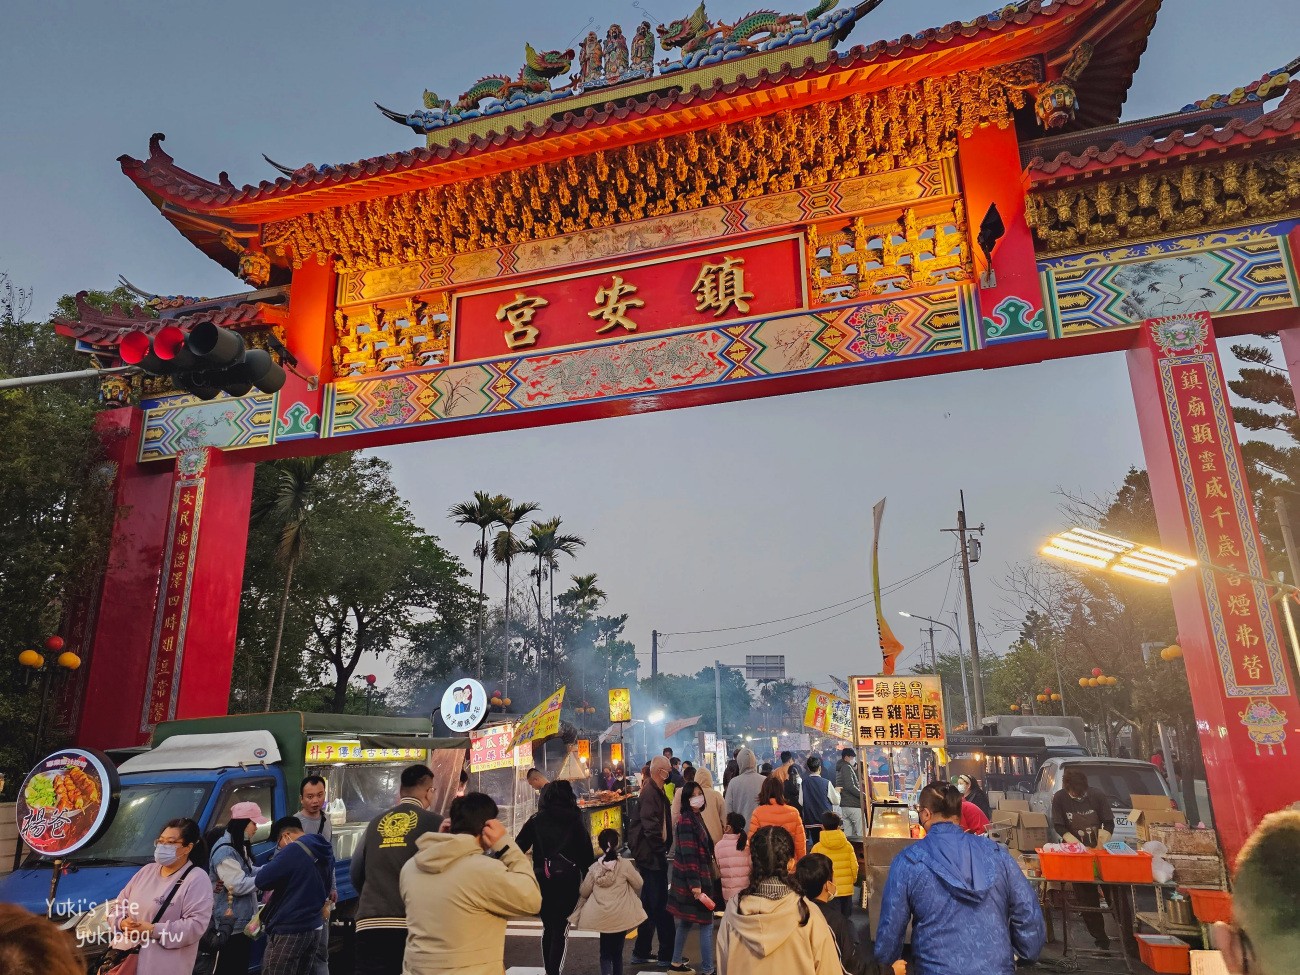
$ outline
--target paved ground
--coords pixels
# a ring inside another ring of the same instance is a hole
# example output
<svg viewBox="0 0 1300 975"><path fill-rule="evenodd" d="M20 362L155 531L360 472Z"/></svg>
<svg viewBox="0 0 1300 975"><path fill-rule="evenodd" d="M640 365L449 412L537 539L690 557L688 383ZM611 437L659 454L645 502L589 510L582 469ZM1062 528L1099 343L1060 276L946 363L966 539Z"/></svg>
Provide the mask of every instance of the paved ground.
<svg viewBox="0 0 1300 975"><path fill-rule="evenodd" d="M540 958L540 921L520 921L509 924L505 960L508 975L544 975ZM1127 972L1124 964L1117 959L1097 959L1081 958L1062 961L1060 941L1048 946L1038 965L1022 967L1024 973L1076 972L1103 975ZM599 975L598 944L595 935L587 932L575 932L570 935L564 975ZM664 970L657 966L635 969L630 966L631 944L629 940L625 957L625 975L658 975ZM1092 944L1081 925L1071 935L1071 944ZM688 942L686 954L689 959L699 960L698 942L693 936ZM1131 971L1136 975L1151 975L1150 970L1133 958ZM855 919L861 929L864 925L860 913Z"/></svg>

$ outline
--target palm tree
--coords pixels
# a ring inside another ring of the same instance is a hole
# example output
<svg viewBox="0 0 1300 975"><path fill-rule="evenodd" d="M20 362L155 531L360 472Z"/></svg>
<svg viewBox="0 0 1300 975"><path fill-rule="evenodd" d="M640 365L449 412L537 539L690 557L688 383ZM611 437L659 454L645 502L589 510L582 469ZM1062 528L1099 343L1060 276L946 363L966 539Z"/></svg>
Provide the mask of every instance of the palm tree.
<svg viewBox="0 0 1300 975"><path fill-rule="evenodd" d="M528 515L541 509L539 504L532 502L516 503L502 496L502 505L496 520L503 528L494 539L492 549L494 561L505 566L505 647L503 653L503 696L507 696L509 687L510 612L511 608L511 566L514 558L523 551L523 543L513 535L513 528Z"/></svg>
<svg viewBox="0 0 1300 975"><path fill-rule="evenodd" d="M488 530L500 522L501 513L509 503L509 499L502 495L492 496L485 492L475 491L473 501L456 504L449 510L449 515L458 525L473 525L480 529L480 539L473 550L480 563L479 594L478 611L476 621L477 653L477 675L481 680L483 665L483 652L482 637L485 585L485 564L490 552L487 536Z"/></svg>
<svg viewBox="0 0 1300 975"><path fill-rule="evenodd" d="M571 576L572 587L561 595L562 606L566 601L580 613L584 615L591 613L607 598L607 593L598 586L596 573Z"/></svg>
<svg viewBox="0 0 1300 975"><path fill-rule="evenodd" d="M272 496L253 512L253 522L267 525L278 534L276 558L285 567L285 579L278 615L276 635L272 650L270 670L263 711L270 711L294 573L306 550L317 479L328 461L328 456L285 459L276 463L274 489Z"/></svg>
<svg viewBox="0 0 1300 975"><path fill-rule="evenodd" d="M551 628L548 643L548 662L552 679L554 675L554 574L558 566L558 555L564 554L574 557L578 548L585 546L585 540L576 535L560 533L561 518L557 516L544 522L535 523L530 526L530 536L524 550L537 558L537 588L539 657L539 678L540 674L542 629L541 594L543 574L548 576L550 588L550 612Z"/></svg>

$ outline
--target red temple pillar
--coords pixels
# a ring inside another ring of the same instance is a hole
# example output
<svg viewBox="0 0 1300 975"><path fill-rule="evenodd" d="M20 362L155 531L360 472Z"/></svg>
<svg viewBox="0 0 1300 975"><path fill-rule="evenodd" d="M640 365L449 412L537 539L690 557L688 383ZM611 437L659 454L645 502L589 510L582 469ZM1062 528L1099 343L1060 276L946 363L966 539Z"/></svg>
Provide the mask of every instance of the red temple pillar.
<svg viewBox="0 0 1300 975"><path fill-rule="evenodd" d="M1300 776L1300 708L1286 661L1287 655L1270 588L1246 576L1268 577L1210 316L1202 313L1143 322L1140 343L1127 357L1162 544L1175 553L1191 553L1202 565L1177 576L1171 589L1204 758L1216 829L1231 861L1261 817L1296 800L1294 783Z"/></svg>
<svg viewBox="0 0 1300 975"><path fill-rule="evenodd" d="M982 277L986 269L986 259L974 242L990 205L997 205L1006 233L994 246L991 264L996 281L991 287L979 286L981 323L976 340L978 346L1002 340L1040 336L1046 331L1042 291L1032 234L1026 220L1026 185L1014 126L985 125L958 139L958 160L976 272Z"/></svg>
<svg viewBox="0 0 1300 975"><path fill-rule="evenodd" d="M141 413L123 410L108 415L111 454L118 470L115 492L115 516L107 562L83 645L88 649L79 692L74 688L68 699L81 703L74 736L79 743L100 747L119 747L144 742L158 720L226 714L250 512L254 463L205 447L179 455L173 468L135 463Z"/></svg>

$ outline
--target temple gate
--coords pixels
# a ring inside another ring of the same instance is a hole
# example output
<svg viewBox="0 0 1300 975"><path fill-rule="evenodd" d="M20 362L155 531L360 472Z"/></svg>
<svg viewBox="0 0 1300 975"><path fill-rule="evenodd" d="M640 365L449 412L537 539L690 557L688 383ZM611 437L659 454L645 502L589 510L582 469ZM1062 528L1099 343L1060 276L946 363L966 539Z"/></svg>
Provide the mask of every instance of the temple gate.
<svg viewBox="0 0 1300 975"><path fill-rule="evenodd" d="M58 327L105 363L116 362L123 335L210 323L235 330L293 370L279 392L199 400L156 378L108 379L103 429L117 473L114 544L97 599L71 635L87 664L62 705L62 719L81 742L116 746L142 740L157 720L225 712L254 463L271 458L340 451L1103 352L1127 352L1160 525L1167 546L1254 575L1267 575L1213 338L1282 330L1293 377L1300 361L1295 263L1300 212L1300 87L1285 70L1155 120L1116 125L1160 0L1025 1L976 20L850 49L843 42L880 0L844 7L827 0L803 15L754 14L734 24L714 23L702 5L678 22L588 33L577 51L525 49L520 72L484 78L453 102L426 91L423 109L382 112L425 137L426 146L352 164L286 167L275 181L240 187L182 170L154 135L146 159L121 158L122 169L191 243L256 289L217 300L151 298L160 318L84 308ZM1261 815L1296 798L1284 790L1300 776L1295 675L1264 587L1206 570L1175 581L1177 615L1220 834L1232 854Z"/></svg>

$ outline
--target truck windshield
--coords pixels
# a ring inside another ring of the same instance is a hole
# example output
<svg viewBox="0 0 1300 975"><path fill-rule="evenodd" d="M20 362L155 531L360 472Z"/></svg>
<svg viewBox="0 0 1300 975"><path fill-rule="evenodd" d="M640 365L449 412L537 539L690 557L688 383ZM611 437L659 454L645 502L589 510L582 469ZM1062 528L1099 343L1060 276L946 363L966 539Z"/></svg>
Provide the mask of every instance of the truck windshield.
<svg viewBox="0 0 1300 975"><path fill-rule="evenodd" d="M123 786L116 813L107 831L99 839L64 858L65 861L86 864L144 864L152 859L155 842L168 821L182 817L197 819L206 802L211 787L204 783L142 783ZM26 865L35 865L50 859L33 853L27 858Z"/></svg>

